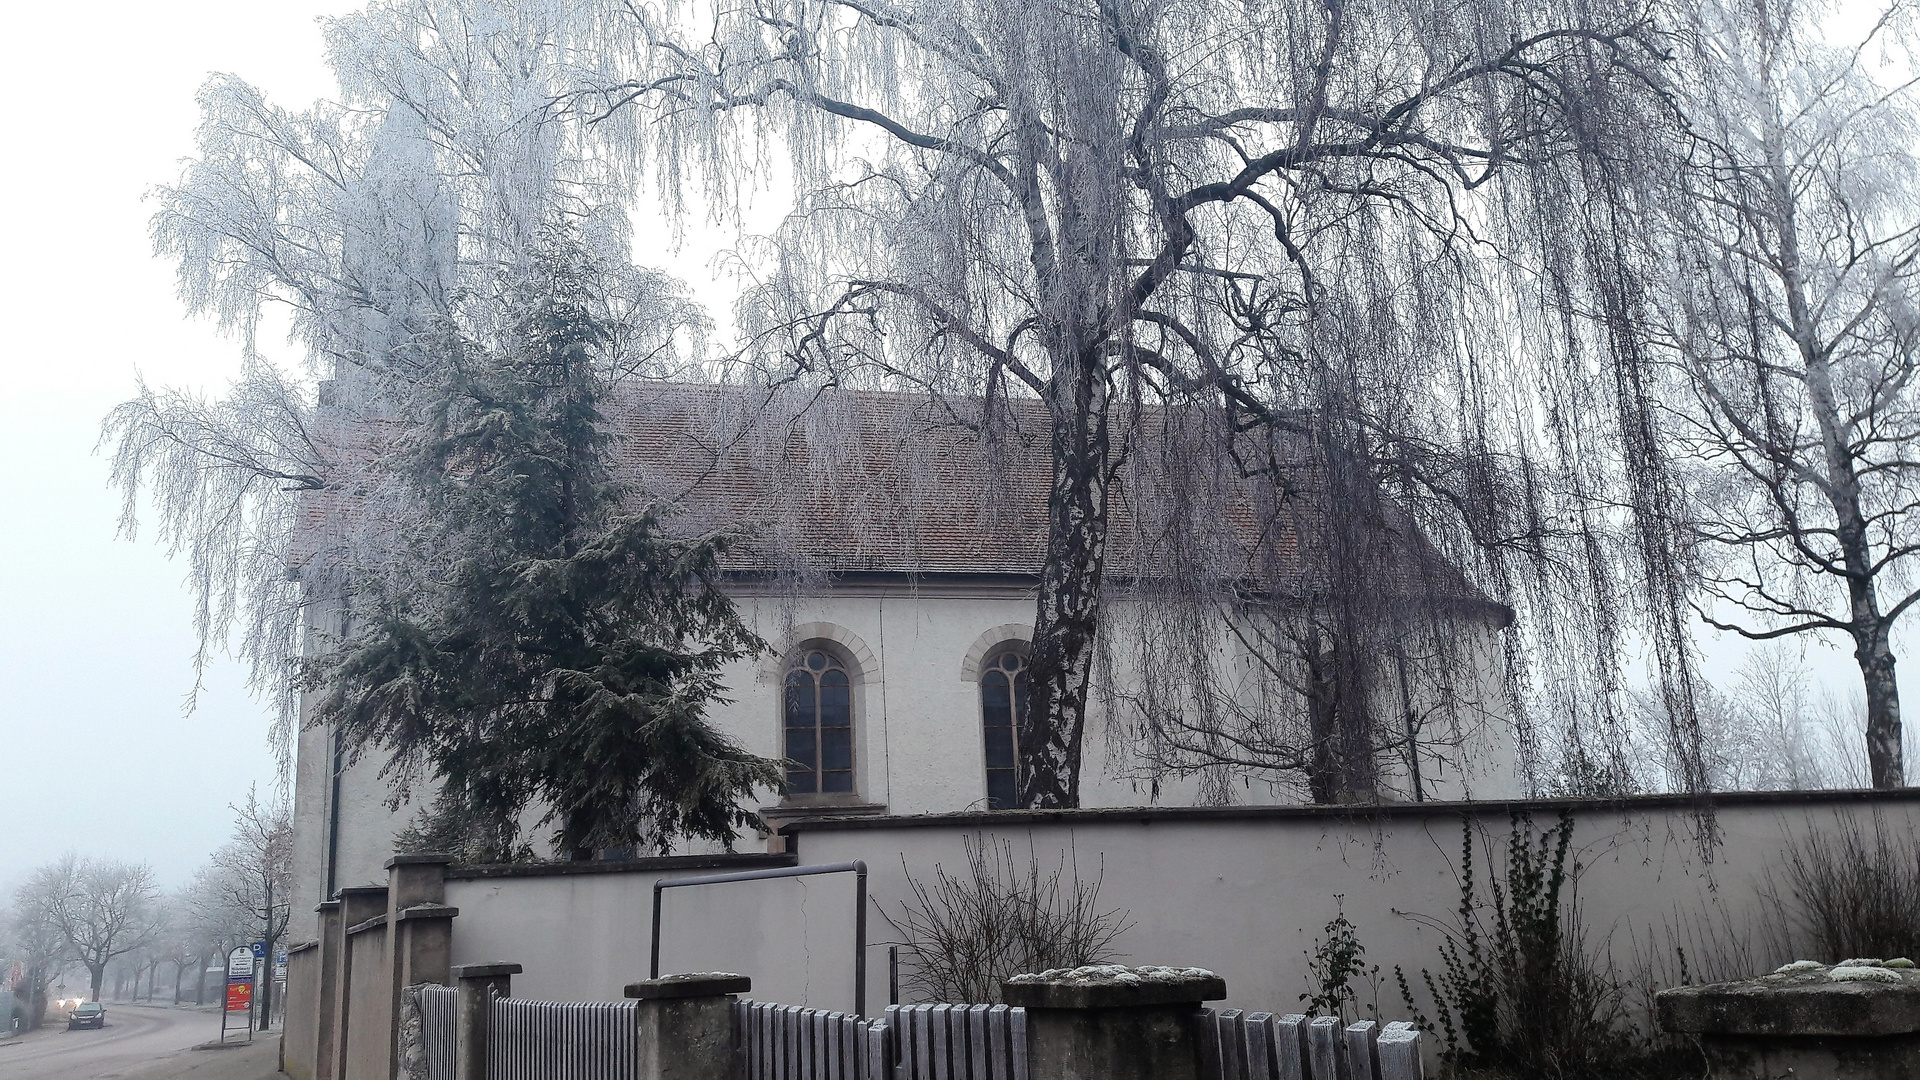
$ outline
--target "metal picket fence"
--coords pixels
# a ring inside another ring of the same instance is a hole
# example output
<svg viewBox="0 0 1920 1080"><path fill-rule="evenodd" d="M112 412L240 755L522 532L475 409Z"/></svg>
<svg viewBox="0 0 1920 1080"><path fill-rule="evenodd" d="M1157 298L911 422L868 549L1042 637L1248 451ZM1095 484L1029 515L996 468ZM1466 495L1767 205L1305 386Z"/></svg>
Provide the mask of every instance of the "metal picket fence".
<svg viewBox="0 0 1920 1080"><path fill-rule="evenodd" d="M425 1053L425 1080L455 1080L458 993L454 988L424 983L414 989L414 1002L421 1019L421 1036Z"/></svg>
<svg viewBox="0 0 1920 1080"><path fill-rule="evenodd" d="M883 1016L863 1020L850 1014L756 1001L738 1001L733 1004L739 1080L1028 1080L1026 1012L1005 1006L933 1004L889 1007ZM1336 1018L1204 1009L1196 1017L1204 1080L1423 1080L1419 1031L1404 1023L1343 1025ZM637 1064L635 1002L558 1003L499 997L492 1002L487 1068L490 1080L633 1080ZM424 1080L454 1080L456 990L422 986L415 993L426 1066Z"/></svg>
<svg viewBox="0 0 1920 1080"><path fill-rule="evenodd" d="M543 1002L504 997L491 1001L487 1073L489 1080L634 1080L637 1067L636 1046L637 1027L636 1002Z"/></svg>
<svg viewBox="0 0 1920 1080"><path fill-rule="evenodd" d="M1405 1022L1392 1022L1383 1027L1370 1020L1345 1026L1336 1018L1206 1009L1199 1016L1199 1039L1203 1059L1202 1080L1424 1080L1418 1029Z"/></svg>

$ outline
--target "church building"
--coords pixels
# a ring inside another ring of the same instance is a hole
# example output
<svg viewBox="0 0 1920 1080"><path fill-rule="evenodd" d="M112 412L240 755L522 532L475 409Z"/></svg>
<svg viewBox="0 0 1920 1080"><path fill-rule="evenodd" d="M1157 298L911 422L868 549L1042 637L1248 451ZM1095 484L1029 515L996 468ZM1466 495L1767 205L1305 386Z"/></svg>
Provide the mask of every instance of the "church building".
<svg viewBox="0 0 1920 1080"><path fill-rule="evenodd" d="M710 720L753 753L787 761L788 792L758 808L769 830L737 841L743 851L779 844L781 824L812 815L904 815L996 811L1014 806L1018 724L1046 530L1047 461L1044 439L988 443L942 418L931 400L909 395L841 392L775 442L730 436L725 419L729 390L689 387L624 397L609 413L618 468L636 489L675 503L677 529L740 529L748 539L727 557L731 591L746 620L771 646L765 656L733 665L725 674L728 701L709 710ZM296 914L345 887L382 881L395 836L421 810L421 796L394 808L377 752L349 762L327 730L304 726L299 735L295 801ZM1499 666L1499 633L1512 614L1462 587L1459 602L1478 676L1453 707L1478 718L1451 753L1426 756L1418 734L1404 759L1423 774L1411 784L1404 764L1382 768L1379 798L1505 798L1520 794ZM1219 799L1224 786L1238 802L1300 802L1298 790L1255 780L1208 787L1200 778L1152 775L1130 747L1130 736L1098 701L1088 717L1081 788L1082 806L1186 805ZM1124 496L1114 497L1108 567L1122 569L1137 540ZM1105 609L1116 628L1152 617L1139 600L1119 589ZM1115 646L1108 678L1123 680L1140 653ZM1268 529L1255 542L1282 550L1301 541ZM309 509L309 528L325 528L328 504Z"/></svg>

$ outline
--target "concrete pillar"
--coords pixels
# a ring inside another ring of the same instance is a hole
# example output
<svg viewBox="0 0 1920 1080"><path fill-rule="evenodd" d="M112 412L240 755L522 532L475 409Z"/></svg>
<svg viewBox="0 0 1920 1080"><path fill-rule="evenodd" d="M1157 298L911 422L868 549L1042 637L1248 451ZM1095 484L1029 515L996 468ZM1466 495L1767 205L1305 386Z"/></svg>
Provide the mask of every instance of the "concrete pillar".
<svg viewBox="0 0 1920 1080"><path fill-rule="evenodd" d="M340 889L336 914L340 928L340 944L333 995L333 1034L329 1059L330 1071L317 1073L326 1080L344 1080L347 1069L347 1043L350 1014L349 1007L351 990L352 958L347 939L347 930L383 913L387 905L387 890L385 886L358 886Z"/></svg>
<svg viewBox="0 0 1920 1080"><path fill-rule="evenodd" d="M341 921L341 901L331 900L318 905L317 963L319 967L315 1000L315 1041L314 1080L336 1080L337 1075L334 1040L339 999L338 990L341 960L344 949L344 926Z"/></svg>
<svg viewBox="0 0 1920 1080"><path fill-rule="evenodd" d="M733 1010L736 995L752 988L747 976L718 973L675 975L626 985L625 997L637 999L637 1080L730 1080L734 1075L735 1036Z"/></svg>
<svg viewBox="0 0 1920 1080"><path fill-rule="evenodd" d="M491 1011L490 1003L494 997L510 997L512 975L523 971L520 964L497 962L453 966L448 971L458 989L455 1080L487 1080L487 1047L490 1036Z"/></svg>
<svg viewBox="0 0 1920 1080"><path fill-rule="evenodd" d="M1199 1080L1202 1069L1195 1017L1205 1001L1225 998L1225 980L1203 969L1100 965L1015 976L1002 984L1006 1004L1027 1009L1028 1075L1049 1080Z"/></svg>
<svg viewBox="0 0 1920 1080"><path fill-rule="evenodd" d="M386 890L388 939L389 985L389 1074L397 1076L404 1033L402 1019L406 988L423 983L448 984L451 953L451 921L459 909L445 905L445 871L453 857L439 854L398 855L387 861L388 883Z"/></svg>
<svg viewBox="0 0 1920 1080"><path fill-rule="evenodd" d="M388 874L388 913L391 920L402 909L419 904L439 904L445 901L445 868L454 861L453 856L442 854L412 854L393 856L384 864Z"/></svg>

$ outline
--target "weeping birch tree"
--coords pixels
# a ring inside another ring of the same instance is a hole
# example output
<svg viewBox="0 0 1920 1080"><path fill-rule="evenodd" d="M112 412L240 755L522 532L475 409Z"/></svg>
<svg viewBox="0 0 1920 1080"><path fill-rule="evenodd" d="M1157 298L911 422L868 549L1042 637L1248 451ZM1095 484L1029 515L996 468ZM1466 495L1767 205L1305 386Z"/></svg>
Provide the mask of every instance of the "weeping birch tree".
<svg viewBox="0 0 1920 1080"><path fill-rule="evenodd" d="M1920 417L1920 198L1912 72L1884 66L1887 55L1900 55L1905 14L1892 8L1857 45L1834 45L1822 27L1832 14L1823 4L1731 0L1702 4L1690 29L1686 87L1692 152L1678 175L1663 323L1679 386L1670 424L1695 458L1689 509L1704 565L1702 619L1756 641L1806 634L1841 637L1851 645L1865 688L1868 777L1876 789L1903 786L1902 725L1891 632L1920 596L1913 569L1920 550L1920 463L1913 458Z"/></svg>
<svg viewBox="0 0 1920 1080"><path fill-rule="evenodd" d="M1335 530L1389 523L1397 496L1432 511L1402 519L1402 533L1435 528L1513 604L1527 574L1541 597L1575 610L1593 637L1555 655L1595 659L1588 685L1618 692L1612 660L1628 607L1647 616L1684 714L1684 646L1660 455L1647 444L1643 360L1624 331L1639 315L1615 233L1639 192L1646 146L1669 126L1658 91L1665 47L1646 7L1629 2L1427 5L1300 0L1253 4L1168 0L758 0L624 5L632 74L571 101L581 121L654 166L661 191L703 190L709 205L729 206L784 153L800 196L740 308L748 365L772 387L900 387L929 394L988 443L1027 433L1045 445L1052 468L1021 751L1024 806L1076 806L1108 578L1115 485L1132 469L1167 471L1172 492L1264 490L1293 514L1307 480L1345 477L1304 512ZM1411 613L1421 599L1355 572L1345 599L1325 573L1314 587L1329 631L1297 640L1320 669L1324 725L1250 755L1222 749L1214 763L1260 771L1319 767L1327 790L1369 797L1379 741L1365 718L1370 642L1337 639L1389 605ZM1129 551L1126 580L1199 584L1173 602L1229 609L1298 602L1246 567L1244 545L1200 550L1164 527ZM1231 507L1196 499L1179 511L1163 500L1144 507L1154 525L1217 521ZM1237 739L1217 722L1190 745L1201 759ZM1019 397L1042 403L1040 430L1021 432Z"/></svg>

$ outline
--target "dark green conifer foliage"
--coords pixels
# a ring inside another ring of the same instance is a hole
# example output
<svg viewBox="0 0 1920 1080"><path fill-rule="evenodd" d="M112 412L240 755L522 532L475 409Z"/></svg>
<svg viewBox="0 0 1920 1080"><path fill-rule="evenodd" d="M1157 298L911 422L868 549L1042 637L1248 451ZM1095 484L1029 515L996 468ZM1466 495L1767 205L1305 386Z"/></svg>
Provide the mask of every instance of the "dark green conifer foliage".
<svg viewBox="0 0 1920 1080"><path fill-rule="evenodd" d="M498 849L524 807L546 807L558 847L580 858L596 849L647 846L663 851L683 836L729 843L736 828L758 823L746 806L758 790L782 787L779 764L748 753L706 722L705 709L722 698L721 667L766 649L717 585L718 561L727 537L678 538L663 534L656 510L630 511L610 466L602 404L609 392L607 356L619 329L596 288L593 266L561 232L552 230L533 265L503 279L497 332L451 327L429 346L436 355L392 466L417 500L419 516L394 567L352 589L353 632L337 651L309 666L308 682L325 692L316 719L336 725L350 747L380 746L393 752L396 775L432 773L450 794L431 814L492 823L485 847Z"/></svg>

